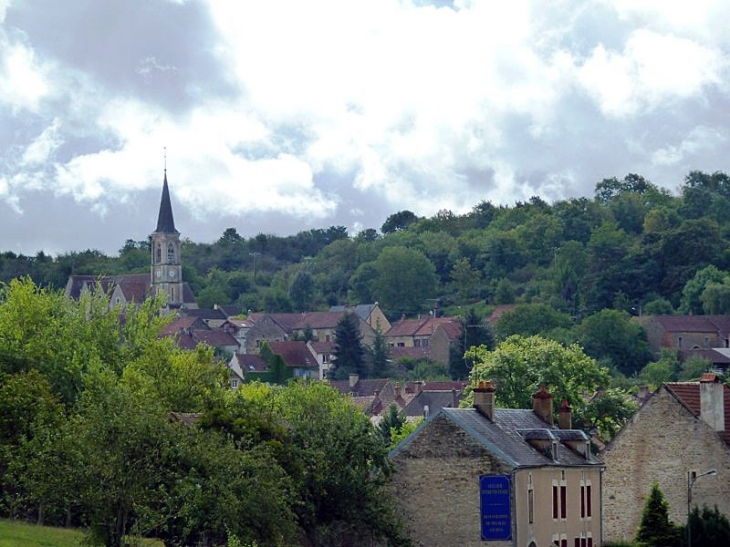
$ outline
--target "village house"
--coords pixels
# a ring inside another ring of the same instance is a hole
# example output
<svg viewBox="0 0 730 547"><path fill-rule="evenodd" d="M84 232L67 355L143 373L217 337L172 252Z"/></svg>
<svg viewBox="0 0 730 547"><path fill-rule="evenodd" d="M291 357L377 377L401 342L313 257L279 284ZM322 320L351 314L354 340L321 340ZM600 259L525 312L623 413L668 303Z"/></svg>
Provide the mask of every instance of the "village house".
<svg viewBox="0 0 730 547"><path fill-rule="evenodd" d="M524 547L567 546L594 547L602 544L601 475L604 465L590 453L590 441L583 431L571 428L571 410L565 402L559 410L559 428L553 425L552 396L543 389L533 395L533 410L494 408L494 387L483 381L474 391L474 408L442 408L392 451L391 458L396 468L392 485L411 536L418 544L434 547L481 546L486 541L497 547L516 546Z"/></svg>
<svg viewBox="0 0 730 547"><path fill-rule="evenodd" d="M448 365L450 349L460 336L461 328L458 318L452 317L434 317L430 315L417 319L402 319L394 324L384 335L389 346L398 352L398 348L419 348L419 354L435 362Z"/></svg>
<svg viewBox="0 0 730 547"><path fill-rule="evenodd" d="M230 372L229 377L229 381L231 389L237 389L241 384L245 382L253 375L260 378L262 374L266 373L268 368L268 364L260 355L235 353L228 362L227 366Z"/></svg>
<svg viewBox="0 0 730 547"><path fill-rule="evenodd" d="M730 316L706 315L697 316L691 315L680 316L668 315L646 315L632 318L635 322L642 326L647 335L647 340L652 352L656 355L664 348L674 349L681 353L688 350L720 348L730 348ZM684 357L680 353L680 358Z"/></svg>
<svg viewBox="0 0 730 547"><path fill-rule="evenodd" d="M707 373L697 382L676 382L664 384L652 394L600 455L607 467L604 476L604 513L605 537L608 542L634 538L639 523L643 507L652 485L656 481L668 501L670 518L679 524L685 524L687 517L688 479L713 470L716 474L700 478L692 485L692 504L700 507L704 504L717 507L724 514L730 514L730 390L715 374Z"/></svg>

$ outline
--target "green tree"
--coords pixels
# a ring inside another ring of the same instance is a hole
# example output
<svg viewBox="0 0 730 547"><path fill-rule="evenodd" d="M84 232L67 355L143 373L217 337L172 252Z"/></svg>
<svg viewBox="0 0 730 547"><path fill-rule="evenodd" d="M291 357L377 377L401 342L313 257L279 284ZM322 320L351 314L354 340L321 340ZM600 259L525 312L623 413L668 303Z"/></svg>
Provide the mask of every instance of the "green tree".
<svg viewBox="0 0 730 547"><path fill-rule="evenodd" d="M365 350L362 343L362 336L359 329L359 321L356 315L348 312L343 315L336 325L335 334L335 345L332 357L332 367L329 373L337 378L346 378L350 373L355 373L363 377L367 376L365 356Z"/></svg>
<svg viewBox="0 0 730 547"><path fill-rule="evenodd" d="M688 524L691 529L691 542L690 546L703 547L722 547L730 545L730 521L727 516L720 512L715 505L713 510L704 505L701 510L695 505L690 514Z"/></svg>
<svg viewBox="0 0 730 547"><path fill-rule="evenodd" d="M612 439L634 414L638 409L638 404L623 390L615 388L610 388L602 391L587 404L583 413L574 423L587 430L595 426L602 440L606 442Z"/></svg>
<svg viewBox="0 0 730 547"><path fill-rule="evenodd" d="M390 348L379 324L376 327L372 347L366 349L369 358L371 374L373 378L385 378L391 367L389 365L391 359Z"/></svg>
<svg viewBox="0 0 730 547"><path fill-rule="evenodd" d="M624 311L604 309L586 318L576 329L580 341L584 348L586 353L597 359L609 359L613 366L623 374L630 375L640 371L652 358L645 333L641 327L632 321L629 315Z"/></svg>
<svg viewBox="0 0 730 547"><path fill-rule="evenodd" d="M712 363L711 361L699 355L692 355L683 362L682 362L678 380L683 381L698 380L704 372L708 371Z"/></svg>
<svg viewBox="0 0 730 547"><path fill-rule="evenodd" d="M459 319L460 327L460 333L457 339L450 348L449 355L449 374L452 379L467 379L473 366L473 359L467 356L468 350L474 347L483 346L488 350L494 349L494 338L490 326L481 319L474 308L469 308L463 317Z"/></svg>
<svg viewBox="0 0 730 547"><path fill-rule="evenodd" d="M519 304L515 308L504 313L495 324L495 333L499 339L504 339L511 335L530 336L538 334L548 336L550 331L556 329L569 329L572 325L572 321L569 316L560 312L545 304Z"/></svg>
<svg viewBox="0 0 730 547"><path fill-rule="evenodd" d="M680 370L680 364L678 359L676 350L665 348L661 351L659 361L648 363L642 370L640 374L641 379L654 389L666 382L677 381Z"/></svg>
<svg viewBox="0 0 730 547"><path fill-rule="evenodd" d="M656 481L652 487L643 509L642 516L636 538L636 542L643 547L681 547L683 540L682 529L670 521L668 511L668 504Z"/></svg>
<svg viewBox="0 0 730 547"><path fill-rule="evenodd" d="M401 416L396 404L392 403L388 408L382 420L378 424L377 429L386 445L391 445L392 436L399 434L403 426L406 422L405 416Z"/></svg>
<svg viewBox="0 0 730 547"><path fill-rule="evenodd" d="M315 284L313 276L308 271L298 271L291 284L289 291L289 297L295 310L301 312L305 312L310 310L313 302L315 290Z"/></svg>
<svg viewBox="0 0 730 547"><path fill-rule="evenodd" d="M463 302L467 302L476 295L481 279L481 275L479 271L472 268L468 258L463 257L456 261L451 271L451 277L458 294L459 300Z"/></svg>
<svg viewBox="0 0 730 547"><path fill-rule="evenodd" d="M584 354L581 348L576 345L564 347L557 342L537 336L525 337L514 335L501 342L494 351L489 351L483 347L472 348L467 354L476 361L469 377L472 383L484 380L496 381L497 385L496 400L499 405L510 408L531 408L532 404L531 396L544 384L556 400L566 398L578 418L584 414L586 403L584 397L584 393L593 393L597 389L608 384L608 371L598 366L594 359Z"/></svg>
<svg viewBox="0 0 730 547"><path fill-rule="evenodd" d="M399 230L404 230L419 219L414 213L408 210L405 210L389 215L381 227L381 232L384 234L389 234Z"/></svg>
<svg viewBox="0 0 730 547"><path fill-rule="evenodd" d="M709 283L723 283L728 277L728 273L719 269L715 265L710 265L697 271L691 279L687 281L682 290L682 294L679 308L679 312L683 314L691 314L700 315L704 313L702 294Z"/></svg>
<svg viewBox="0 0 730 547"><path fill-rule="evenodd" d="M374 294L383 309L387 310L389 315L412 314L422 311L427 307L429 298L435 297L437 288L435 269L430 260L421 252L403 247L388 247L382 251L374 263L378 273L374 286Z"/></svg>
<svg viewBox="0 0 730 547"><path fill-rule="evenodd" d="M712 315L724 315L730 313L730 275L720 283L714 282L708 282L700 297L704 313Z"/></svg>

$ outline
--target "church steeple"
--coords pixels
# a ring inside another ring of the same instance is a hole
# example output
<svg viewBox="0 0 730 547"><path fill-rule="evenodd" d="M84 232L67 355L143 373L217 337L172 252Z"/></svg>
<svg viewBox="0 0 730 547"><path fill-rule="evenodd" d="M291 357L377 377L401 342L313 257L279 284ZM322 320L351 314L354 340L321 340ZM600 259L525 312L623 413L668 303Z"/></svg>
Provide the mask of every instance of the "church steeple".
<svg viewBox="0 0 730 547"><path fill-rule="evenodd" d="M168 183L165 168L163 187L157 225L155 232L158 233L179 233L175 228Z"/></svg>
<svg viewBox="0 0 730 547"><path fill-rule="evenodd" d="M175 229L168 183L165 169L162 194L156 231L151 235L151 287L153 294L165 294L168 308L179 307L184 304L184 287L182 277L182 269L180 253L180 233Z"/></svg>

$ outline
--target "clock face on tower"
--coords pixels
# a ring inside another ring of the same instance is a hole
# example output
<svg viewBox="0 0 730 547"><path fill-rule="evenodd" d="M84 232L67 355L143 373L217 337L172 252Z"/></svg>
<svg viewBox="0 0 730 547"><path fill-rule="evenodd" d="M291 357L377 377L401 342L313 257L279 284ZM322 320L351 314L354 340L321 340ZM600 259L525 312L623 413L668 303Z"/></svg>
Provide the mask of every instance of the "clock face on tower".
<svg viewBox="0 0 730 547"><path fill-rule="evenodd" d="M162 273L161 269L157 268L155 273L157 278L161 278Z"/></svg>
<svg viewBox="0 0 730 547"><path fill-rule="evenodd" d="M168 275L170 279L174 279L176 275L176 274L175 270L169 270L168 273Z"/></svg>

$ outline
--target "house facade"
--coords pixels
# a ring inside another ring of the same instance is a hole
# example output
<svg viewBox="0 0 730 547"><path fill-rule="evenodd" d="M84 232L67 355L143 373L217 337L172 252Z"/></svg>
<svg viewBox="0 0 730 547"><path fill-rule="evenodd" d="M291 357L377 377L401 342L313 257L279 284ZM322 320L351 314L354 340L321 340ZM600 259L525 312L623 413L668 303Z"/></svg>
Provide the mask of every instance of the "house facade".
<svg viewBox="0 0 730 547"><path fill-rule="evenodd" d="M459 335L461 328L458 318L450 317L435 317L429 316L417 319L402 319L394 324L384 335L389 346L394 349L399 348L418 348L425 357L442 364L448 364L450 346Z"/></svg>
<svg viewBox="0 0 730 547"><path fill-rule="evenodd" d="M686 524L688 474L698 475L714 469L717 475L701 477L692 487L692 505L716 506L725 514L730 514L730 430L730 388L721 383L715 374L704 374L700 382L680 382L664 384L652 394L631 419L601 453L606 469L604 477L604 512L605 534L607 542L634 538L639 523L643 507L652 485L656 481L668 501L670 518L678 524Z"/></svg>
<svg viewBox="0 0 730 547"><path fill-rule="evenodd" d="M483 546L487 539L492 546L549 547L597 546L602 544L601 493L603 464L590 454L589 440L583 431L570 429L570 408L563 404L560 421L564 428L556 428L552 422L552 397L543 390L533 397L533 410L494 408L494 390L488 382L474 388L475 400L474 408L442 408L392 451L391 458L396 468L392 485L411 537L416 544L434 546Z"/></svg>
<svg viewBox="0 0 730 547"><path fill-rule="evenodd" d="M730 348L730 316L709 315L699 316L649 315L632 318L634 321L641 325L647 335L647 340L652 351L657 354L664 348L675 349L681 352L699 349Z"/></svg>

